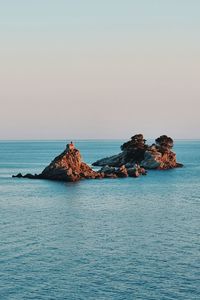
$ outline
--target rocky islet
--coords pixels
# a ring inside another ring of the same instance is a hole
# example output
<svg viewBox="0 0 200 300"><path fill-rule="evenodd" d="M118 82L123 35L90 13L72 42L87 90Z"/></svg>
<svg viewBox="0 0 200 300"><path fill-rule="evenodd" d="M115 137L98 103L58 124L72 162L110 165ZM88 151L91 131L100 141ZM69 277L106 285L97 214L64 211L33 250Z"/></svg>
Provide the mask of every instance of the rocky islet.
<svg viewBox="0 0 200 300"><path fill-rule="evenodd" d="M176 161L176 154L172 151L173 145L173 141L170 137L163 135L156 139L154 144L148 146L142 134L138 134L133 136L130 140L121 146L121 153L113 156L101 159L93 163L93 166L103 167L99 170L95 171L88 165L82 161L80 151L76 149L72 142L68 144L65 150L59 155L39 174L27 174L23 176L21 173L12 176L18 178L41 179L74 182L83 179L117 178L136 177L147 174L147 169L153 169L164 170L180 167L184 166Z"/></svg>
<svg viewBox="0 0 200 300"><path fill-rule="evenodd" d="M156 169L163 170L175 168L184 166L176 161L176 154L172 150L174 144L173 139L165 135L163 135L156 139L154 143L150 146L146 144L146 140L144 138L142 134L136 134L127 142L124 143L121 147L122 152L116 155L109 157L104 158L97 161L92 164L95 166L101 166L120 167L123 165L128 168L132 167L136 164L146 169Z"/></svg>

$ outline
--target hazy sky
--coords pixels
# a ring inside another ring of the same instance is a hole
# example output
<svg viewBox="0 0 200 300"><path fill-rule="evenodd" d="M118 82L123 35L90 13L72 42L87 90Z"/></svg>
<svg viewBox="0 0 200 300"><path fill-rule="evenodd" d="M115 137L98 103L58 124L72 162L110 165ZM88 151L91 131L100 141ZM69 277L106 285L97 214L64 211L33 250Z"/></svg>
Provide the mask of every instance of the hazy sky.
<svg viewBox="0 0 200 300"><path fill-rule="evenodd" d="M82 0L0 0L0 139L25 139L100 138L127 138L136 133L144 133L147 138L167 134L175 138L200 138L200 0L188 0Z"/></svg>

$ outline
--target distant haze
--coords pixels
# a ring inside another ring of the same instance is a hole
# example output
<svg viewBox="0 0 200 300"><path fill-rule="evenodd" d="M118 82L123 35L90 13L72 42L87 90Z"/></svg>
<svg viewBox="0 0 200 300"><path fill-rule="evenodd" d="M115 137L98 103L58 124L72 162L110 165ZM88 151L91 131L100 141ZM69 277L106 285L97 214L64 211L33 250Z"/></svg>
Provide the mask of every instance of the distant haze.
<svg viewBox="0 0 200 300"><path fill-rule="evenodd" d="M32 1L22 0L0 0L0 34L1 38L0 61L0 139L52 139L127 138L137 133L144 133L145 137L153 138L166 133L174 138L200 138L200 0L170 0L166 1L158 0L120 0L83 0L67 1L55 0L36 0Z"/></svg>

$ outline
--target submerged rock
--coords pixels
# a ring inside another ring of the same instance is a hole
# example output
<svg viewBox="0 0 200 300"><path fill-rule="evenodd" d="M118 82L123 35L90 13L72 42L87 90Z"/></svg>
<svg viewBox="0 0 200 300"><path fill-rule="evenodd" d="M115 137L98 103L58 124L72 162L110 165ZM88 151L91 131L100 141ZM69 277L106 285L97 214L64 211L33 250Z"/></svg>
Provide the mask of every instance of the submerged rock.
<svg viewBox="0 0 200 300"><path fill-rule="evenodd" d="M173 139L165 135L161 136L155 140L155 144L148 146L142 134L137 134L132 137L128 142L124 143L121 147L122 152L116 155L109 157L101 159L93 163L94 166L104 166L106 165L110 167L120 167L125 165L127 169L131 169L132 166L136 163L145 168L146 169L168 169L180 167L184 165L177 163L176 158L176 154L171 150L173 147ZM133 174L133 171L129 171L129 174Z"/></svg>

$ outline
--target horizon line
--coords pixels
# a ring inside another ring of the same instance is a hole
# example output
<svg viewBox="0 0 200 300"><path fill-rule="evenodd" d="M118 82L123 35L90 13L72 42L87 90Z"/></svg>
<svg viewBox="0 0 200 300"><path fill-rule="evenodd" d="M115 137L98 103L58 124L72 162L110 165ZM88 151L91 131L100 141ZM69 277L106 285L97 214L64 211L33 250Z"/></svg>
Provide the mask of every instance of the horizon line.
<svg viewBox="0 0 200 300"><path fill-rule="evenodd" d="M0 142L23 142L38 141L42 142L51 141L71 141L69 140L76 141L91 141L104 140L109 141L109 140L113 141L124 140L130 140L131 138L95 138L70 138L66 139L64 138L56 139L58 138L50 139L45 138L43 139L39 139L41 138L35 139L37 138L31 139L1 139L0 137ZM173 138L174 141L199 141L200 139L200 138ZM150 138L146 138L146 140L155 140L155 138L151 137Z"/></svg>

